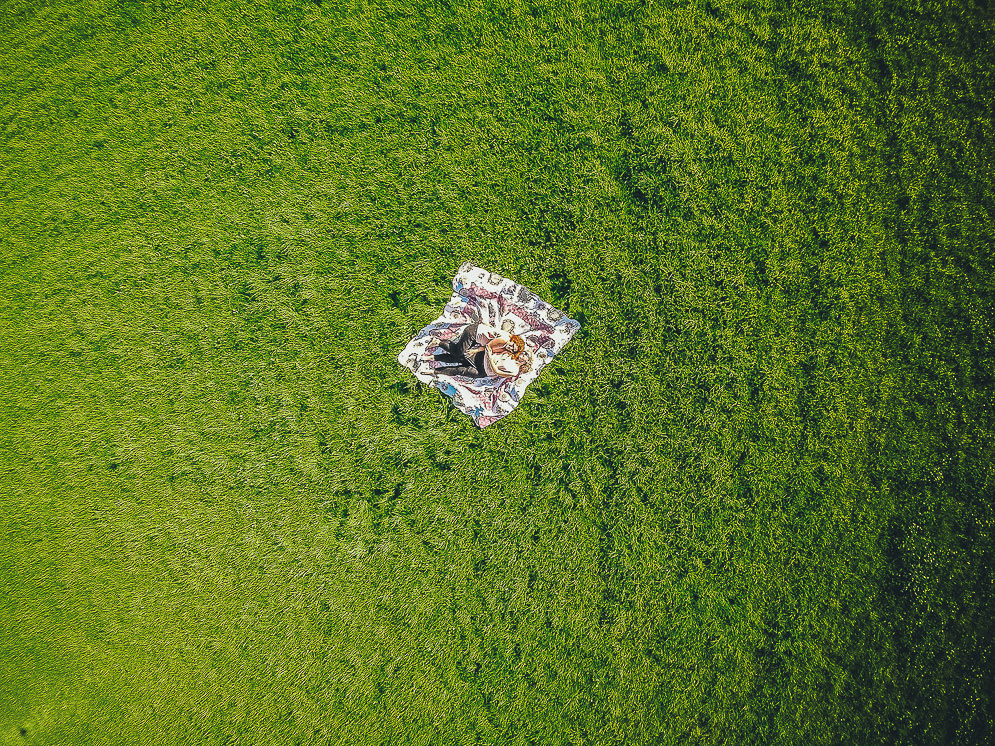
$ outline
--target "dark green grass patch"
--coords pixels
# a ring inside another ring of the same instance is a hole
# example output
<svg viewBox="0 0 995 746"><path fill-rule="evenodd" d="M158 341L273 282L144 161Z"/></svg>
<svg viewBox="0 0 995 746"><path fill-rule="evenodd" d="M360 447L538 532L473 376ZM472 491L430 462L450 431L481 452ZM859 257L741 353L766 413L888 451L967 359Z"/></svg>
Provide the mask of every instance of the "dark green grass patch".
<svg viewBox="0 0 995 746"><path fill-rule="evenodd" d="M4 3L0 15L0 475L0 738L4 743L393 744L715 744L986 743L992 736L993 175L990 20L981 4L759 5L731 3L322 3ZM396 364L396 352L445 305L453 272L466 259L525 283L584 326L510 417L482 431Z"/></svg>

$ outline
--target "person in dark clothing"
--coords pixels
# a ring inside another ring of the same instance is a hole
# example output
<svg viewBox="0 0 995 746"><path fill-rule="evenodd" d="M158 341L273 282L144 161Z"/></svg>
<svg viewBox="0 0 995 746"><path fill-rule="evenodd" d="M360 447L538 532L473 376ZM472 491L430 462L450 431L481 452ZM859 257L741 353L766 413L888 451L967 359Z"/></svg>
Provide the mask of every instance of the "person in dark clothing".
<svg viewBox="0 0 995 746"><path fill-rule="evenodd" d="M438 346L443 350L433 358L446 366L434 369L437 374L465 376L471 378L498 377L513 378L528 369L529 357L521 337L514 335L510 337L484 323L474 323L467 326L457 338L449 341L440 341Z"/></svg>

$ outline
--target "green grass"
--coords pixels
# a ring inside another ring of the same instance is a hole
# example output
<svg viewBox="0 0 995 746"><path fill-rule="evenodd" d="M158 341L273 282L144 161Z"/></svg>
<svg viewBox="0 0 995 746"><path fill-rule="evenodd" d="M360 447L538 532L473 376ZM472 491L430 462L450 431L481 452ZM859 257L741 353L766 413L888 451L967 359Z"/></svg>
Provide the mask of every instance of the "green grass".
<svg viewBox="0 0 995 746"><path fill-rule="evenodd" d="M995 36L985 2L554 2L78 3L0 2L0 688L0 744L984 744L995 736L993 629L995 229L992 137ZM526 284L584 325L511 416L482 431L396 363L397 351L444 307L454 270L467 259Z"/></svg>

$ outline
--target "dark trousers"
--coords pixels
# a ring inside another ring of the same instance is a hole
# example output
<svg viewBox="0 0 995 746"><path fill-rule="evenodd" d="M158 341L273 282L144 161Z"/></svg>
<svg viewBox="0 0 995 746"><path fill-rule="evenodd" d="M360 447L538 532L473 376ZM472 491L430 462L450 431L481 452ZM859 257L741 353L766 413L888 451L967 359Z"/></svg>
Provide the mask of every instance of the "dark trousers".
<svg viewBox="0 0 995 746"><path fill-rule="evenodd" d="M442 351L434 356L435 361L444 363L447 367L434 369L437 374L458 375L474 378L488 377L484 364L485 353L481 351L468 355L468 351L478 346L476 338L479 326L475 323L466 327L458 337L450 341L445 341L438 343Z"/></svg>

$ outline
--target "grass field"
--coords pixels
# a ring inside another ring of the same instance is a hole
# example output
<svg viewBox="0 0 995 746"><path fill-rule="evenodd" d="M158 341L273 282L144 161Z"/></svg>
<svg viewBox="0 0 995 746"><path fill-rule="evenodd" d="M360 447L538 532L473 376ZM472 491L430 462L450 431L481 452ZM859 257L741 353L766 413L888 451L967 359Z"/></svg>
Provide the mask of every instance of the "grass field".
<svg viewBox="0 0 995 746"><path fill-rule="evenodd" d="M993 559L995 472L995 145L995 38L990 3L952 0L829 2L413 0L236 3L1 0L0 18L0 744L987 744L995 737ZM466 259L523 283L582 322L582 329L509 417L483 431L397 364L396 354L447 302L453 272Z"/></svg>

